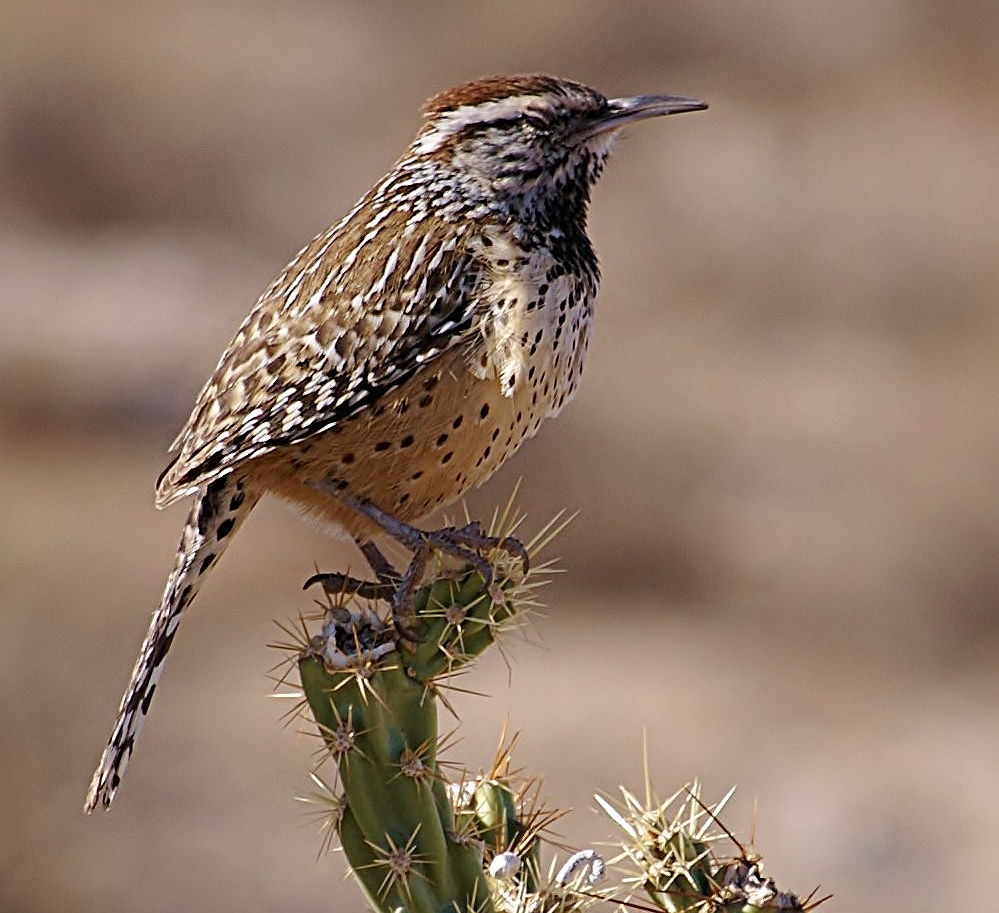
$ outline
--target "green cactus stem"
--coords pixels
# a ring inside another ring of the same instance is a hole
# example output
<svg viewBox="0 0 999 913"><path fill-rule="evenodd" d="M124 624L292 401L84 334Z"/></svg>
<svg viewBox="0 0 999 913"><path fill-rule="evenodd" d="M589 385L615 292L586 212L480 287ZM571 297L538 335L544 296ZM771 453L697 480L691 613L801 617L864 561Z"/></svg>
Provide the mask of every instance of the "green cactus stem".
<svg viewBox="0 0 999 913"><path fill-rule="evenodd" d="M541 835L561 813L543 809L537 780L517 778L510 768L514 740L502 742L489 770L448 783L439 761L438 707L444 679L469 665L533 605L533 588L516 559L499 550L486 557L493 569L493 584L487 587L477 568L434 567L432 579L415 593L413 613L403 634L355 594L346 594L327 605L320 632L295 654L306 702L338 776L331 787L314 771L327 812L326 824L337 836L371 908L384 913L580 913L600 902L629 905L637 893L648 898L633 905L647 909L649 900L664 913L765 913L808 910L815 905L778 891L755 858L717 823L724 800L709 809L693 786L660 803L646 780L645 802L623 789L618 805L598 796L598 802L626 834L622 853L608 864L591 849L572 854L560 868L541 872ZM632 872L613 888L601 887L607 869L627 862ZM725 856L717 852L722 839L733 841L739 852ZM542 544L557 531L555 520L541 533Z"/></svg>
<svg viewBox="0 0 999 913"><path fill-rule="evenodd" d="M415 593L413 618L404 643L372 608L358 608L356 601L328 607L321 634L313 638L297 663L305 697L331 757L335 760L344 800L337 813L340 842L366 895L377 909L437 913L444 910L489 913L495 908L483 864L487 844L490 856L507 848L518 835L514 802L505 804L488 827L479 820L457 819L437 757L439 741L437 704L440 680L458 670L494 643L499 630L519 612L517 595L524 581L513 560L499 553L490 557L494 564L494 586L487 588L480 574L470 569L441 576ZM501 800L505 787L480 785L474 791L482 811ZM414 633L416 645L407 644Z"/></svg>
<svg viewBox="0 0 999 913"><path fill-rule="evenodd" d="M720 823L719 814L734 790L713 806L703 804L697 784L682 789L664 801L658 801L646 775L646 800L640 800L628 790L621 789L622 801L616 805L598 794L595 799L627 836L622 853L615 862L627 859L633 872L623 880L633 888L642 890L657 907L667 913L792 913L813 909L826 898L811 903L811 896L803 901L793 894L779 891L772 879L763 875L761 859L752 854ZM718 848L726 842L734 845L738 851L733 855L723 855Z"/></svg>

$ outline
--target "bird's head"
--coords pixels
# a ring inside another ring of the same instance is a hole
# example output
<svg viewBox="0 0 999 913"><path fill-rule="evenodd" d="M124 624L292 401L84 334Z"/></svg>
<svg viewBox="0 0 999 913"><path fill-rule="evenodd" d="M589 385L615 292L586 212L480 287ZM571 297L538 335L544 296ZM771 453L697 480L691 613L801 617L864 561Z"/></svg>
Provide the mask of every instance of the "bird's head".
<svg viewBox="0 0 999 913"><path fill-rule="evenodd" d="M545 208L552 204L586 207L590 188L599 176L619 129L632 122L664 115L705 109L708 105L694 98L668 95L645 95L608 99L596 90L569 80L541 75L488 77L453 88L432 97L423 108L426 121L409 150L413 156L432 158L477 184L486 193L518 209L533 204Z"/></svg>

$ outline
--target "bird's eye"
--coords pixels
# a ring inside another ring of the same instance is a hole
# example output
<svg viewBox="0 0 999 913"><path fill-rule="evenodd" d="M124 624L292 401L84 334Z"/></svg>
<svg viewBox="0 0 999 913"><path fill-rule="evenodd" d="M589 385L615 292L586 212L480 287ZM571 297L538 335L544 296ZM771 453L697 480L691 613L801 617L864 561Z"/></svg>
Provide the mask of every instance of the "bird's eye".
<svg viewBox="0 0 999 913"><path fill-rule="evenodd" d="M547 131L548 127L547 121L539 115L535 114L524 114L523 117L524 122L538 131Z"/></svg>

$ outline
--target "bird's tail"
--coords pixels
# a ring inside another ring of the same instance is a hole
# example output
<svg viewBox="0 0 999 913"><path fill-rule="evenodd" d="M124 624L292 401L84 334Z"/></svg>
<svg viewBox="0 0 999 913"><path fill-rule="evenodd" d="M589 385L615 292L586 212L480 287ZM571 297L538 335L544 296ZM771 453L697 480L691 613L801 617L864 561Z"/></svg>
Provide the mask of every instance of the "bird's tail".
<svg viewBox="0 0 999 913"><path fill-rule="evenodd" d="M115 726L92 779L84 809L89 814L99 805L109 808L134 746L134 742L148 709L161 672L162 664L171 645L182 614L195 597L205 575L224 551L239 526L259 499L259 493L249 491L244 480L230 474L209 484L203 491L191 511L183 532L174 568L168 579L160 606L154 615L121 703Z"/></svg>

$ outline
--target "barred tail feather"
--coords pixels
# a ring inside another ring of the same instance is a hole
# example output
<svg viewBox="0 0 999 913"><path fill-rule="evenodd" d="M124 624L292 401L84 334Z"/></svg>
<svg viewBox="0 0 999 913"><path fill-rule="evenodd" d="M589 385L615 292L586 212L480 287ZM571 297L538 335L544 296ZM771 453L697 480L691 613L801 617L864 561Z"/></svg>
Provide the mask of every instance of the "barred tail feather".
<svg viewBox="0 0 999 913"><path fill-rule="evenodd" d="M160 606L154 615L121 703L113 732L93 776L84 807L85 812L90 813L98 806L109 808L131 755L136 737L147 712L162 669L162 664L171 645L183 612L195 598L204 576L222 554L237 529L259 499L259 494L247 490L246 481L231 474L208 484L191 510L183 532L174 568L168 579Z"/></svg>

